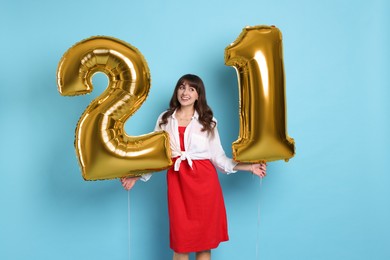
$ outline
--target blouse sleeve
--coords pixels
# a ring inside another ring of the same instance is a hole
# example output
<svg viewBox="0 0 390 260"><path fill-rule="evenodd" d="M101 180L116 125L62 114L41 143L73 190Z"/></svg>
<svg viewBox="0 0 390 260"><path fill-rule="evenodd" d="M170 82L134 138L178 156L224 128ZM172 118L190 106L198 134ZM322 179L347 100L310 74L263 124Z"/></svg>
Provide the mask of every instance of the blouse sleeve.
<svg viewBox="0 0 390 260"><path fill-rule="evenodd" d="M154 131L161 131L162 129L159 124L161 122L162 116L164 113L163 113L161 114L160 114L156 122L155 126Z"/></svg>
<svg viewBox="0 0 390 260"><path fill-rule="evenodd" d="M217 126L215 126L214 131L214 135L210 137L210 146L211 160L213 164L215 167L223 172L228 174L238 172L234 170L234 168L238 163L227 157L222 147Z"/></svg>

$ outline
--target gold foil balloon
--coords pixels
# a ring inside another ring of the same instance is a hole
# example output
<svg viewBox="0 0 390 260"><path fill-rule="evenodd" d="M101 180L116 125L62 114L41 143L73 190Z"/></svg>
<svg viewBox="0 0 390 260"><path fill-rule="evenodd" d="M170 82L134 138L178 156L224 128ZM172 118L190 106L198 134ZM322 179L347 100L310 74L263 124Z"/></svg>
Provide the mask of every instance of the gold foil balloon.
<svg viewBox="0 0 390 260"><path fill-rule="evenodd" d="M65 96L71 96L90 93L93 88L91 81L93 74L97 72L103 72L109 77L109 83L107 89L88 106L82 115L76 127L75 142L75 147L84 180L96 180L109 179L128 176L133 177L167 168L172 165L169 143L169 135L165 132L154 132L139 136L130 136L125 133L124 126L127 119L139 109L147 97L150 89L150 73L146 61L138 50L129 44L115 38L102 36L96 36L84 40L76 44L65 53L59 63L57 73L58 92Z"/></svg>
<svg viewBox="0 0 390 260"><path fill-rule="evenodd" d="M286 161L294 156L295 152L294 140L287 135L286 124L286 111L285 82L282 47L282 36L280 30L273 26L255 26L244 28L238 38L229 46L225 50L225 64L235 68L238 76L240 104L239 114L240 122L239 138L232 144L233 156L236 161L243 162L254 162L273 161L283 159Z"/></svg>

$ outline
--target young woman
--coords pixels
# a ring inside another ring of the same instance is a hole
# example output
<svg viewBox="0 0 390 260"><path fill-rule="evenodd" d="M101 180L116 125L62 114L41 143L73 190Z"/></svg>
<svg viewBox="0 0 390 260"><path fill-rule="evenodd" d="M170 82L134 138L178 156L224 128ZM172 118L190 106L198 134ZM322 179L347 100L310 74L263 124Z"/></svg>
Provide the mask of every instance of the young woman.
<svg viewBox="0 0 390 260"><path fill-rule="evenodd" d="M157 121L155 130L164 130L168 132L170 137L170 144L174 165L167 171L168 205L170 228L170 246L174 252L173 260L189 260L189 252L196 252L196 260L211 259L211 249L218 247L219 243L228 240L228 236L226 212L221 188L218 178L216 168L225 173L232 173L238 170L249 171L261 177L266 176L266 164L247 164L235 162L226 156L221 144L217 126L217 120L213 117L213 113L207 103L205 89L203 82L197 75L188 74L181 77L177 83L170 101L169 109L161 114ZM132 188L135 183L139 178L122 178L121 181L124 188L128 190ZM151 173L140 177L145 181L149 180Z"/></svg>

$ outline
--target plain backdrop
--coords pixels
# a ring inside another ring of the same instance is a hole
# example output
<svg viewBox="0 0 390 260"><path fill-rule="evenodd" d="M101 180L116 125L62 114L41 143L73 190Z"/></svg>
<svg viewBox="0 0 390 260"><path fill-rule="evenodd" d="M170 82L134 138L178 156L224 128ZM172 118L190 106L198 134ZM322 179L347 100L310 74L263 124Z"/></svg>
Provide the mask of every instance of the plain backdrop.
<svg viewBox="0 0 390 260"><path fill-rule="evenodd" d="M187 73L199 74L206 84L208 101L219 122L219 128L224 150L231 157L231 144L238 137L238 94L237 77L234 68L224 65L224 49L237 38L245 26L274 25L282 31L286 82L288 134L296 140L296 156L288 162L280 161L269 163L267 176L262 182L245 172L220 176L228 215L230 241L221 244L213 253L213 259L310 260L343 260L390 259L390 172L387 167L390 156L390 93L389 86L390 6L387 0L354 1L264 0L185 1L171 0L134 1L128 0L9 1L1 0L0 5L0 137L0 259L24 260L29 259L102 259L164 260L170 258L165 172L157 172L148 183L138 183L130 193L123 190L118 180L87 182L82 179L73 144L75 126L86 106L106 88L108 79L101 73L93 77L95 89L89 96L63 97L57 92L56 79L57 65L65 51L78 41L96 35L112 36L123 40L138 48L147 60L152 78L152 87L146 102L126 124L127 133L133 135L152 132L157 115L166 108L175 83L180 76Z"/></svg>

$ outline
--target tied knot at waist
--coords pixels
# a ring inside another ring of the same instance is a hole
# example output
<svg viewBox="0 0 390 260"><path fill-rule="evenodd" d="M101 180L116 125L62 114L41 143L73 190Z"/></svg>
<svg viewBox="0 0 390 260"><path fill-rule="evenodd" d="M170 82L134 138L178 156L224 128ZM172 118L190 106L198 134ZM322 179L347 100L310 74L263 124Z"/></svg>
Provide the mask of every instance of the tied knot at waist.
<svg viewBox="0 0 390 260"><path fill-rule="evenodd" d="M174 165L174 171L179 171L180 165L182 161L187 160L188 163L191 168L192 168L192 160L188 153L184 152L186 151L182 151L181 150L180 155L177 159Z"/></svg>

